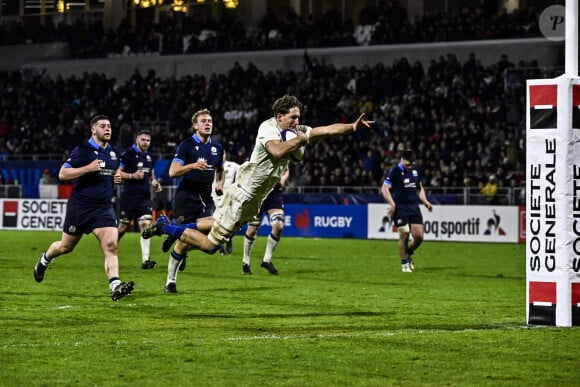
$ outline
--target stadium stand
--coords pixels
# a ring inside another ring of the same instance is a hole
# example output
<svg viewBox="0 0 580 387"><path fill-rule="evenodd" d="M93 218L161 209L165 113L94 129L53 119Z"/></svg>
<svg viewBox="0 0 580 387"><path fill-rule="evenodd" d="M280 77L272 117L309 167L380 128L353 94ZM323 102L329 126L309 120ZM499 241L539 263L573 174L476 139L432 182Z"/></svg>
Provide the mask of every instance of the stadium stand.
<svg viewBox="0 0 580 387"><path fill-rule="evenodd" d="M127 146L138 127L150 124L154 140L151 151L167 165L176 145L186 136L192 112L206 106L214 113L216 137L223 142L234 160L242 162L251 151L258 122L270 115L271 101L285 93L297 94L306 104L303 122L313 125L352 119L361 110L377 121L374 129L363 133L310 147L302 164L293 164L291 187L333 186L355 192L354 187L380 187L384 173L398 160L400 151L409 147L418 150L426 186L445 189L464 186L466 180L475 189L484 184L490 174L496 175L500 188L520 187L525 178L524 82L526 78L546 74L534 60L512 63L507 55L498 55L497 62L484 67L475 52L463 63L452 53L433 58L428 66L402 57L389 64L340 67L305 56L302 71L263 71L250 64L244 68L237 62L226 72L207 77L195 74L174 78L159 77L153 69L144 74L137 70L125 83L103 74L91 73L66 78L31 72L0 72L0 158L7 160L31 160L46 159L59 164L71 149L87 137L87 121L96 112L110 115L114 129L114 143L121 148ZM371 7L360 13L361 26L374 25L372 32L366 31L360 44L371 44L525 37L537 35L532 11L488 15L482 10L464 8L452 15L440 14L426 15L410 24L400 7L379 9ZM340 15L330 12L320 18L304 21L296 17L283 21L275 47L295 47L303 44L324 46L356 43L355 27L342 24L336 28ZM82 56L102 56L111 52L107 47L138 47L145 51L156 44L135 43L125 30L103 33L98 46L84 46ZM228 49L272 49L272 45L263 35L268 29L266 17L255 37L231 43ZM209 49L198 45L183 52L176 44L163 42L164 50L160 54L186 53ZM3 44L14 43L22 26L12 25L8 34L1 33ZM27 31L45 39L63 39L64 33L57 31ZM24 185L37 186L36 173L12 176ZM298 42L301 28L309 28L316 41ZM243 28L239 25L221 22L210 27ZM150 31L139 36L154 36L161 26L151 26ZM224 50L222 38L222 43L210 43L214 50ZM183 30L172 35L183 43ZM228 31L218 29L216 36L226 36ZM156 175L167 178L166 171L159 170ZM216 38L209 33L204 43ZM35 196L33 191L25 190L25 194ZM199 25L205 31L211 26Z"/></svg>

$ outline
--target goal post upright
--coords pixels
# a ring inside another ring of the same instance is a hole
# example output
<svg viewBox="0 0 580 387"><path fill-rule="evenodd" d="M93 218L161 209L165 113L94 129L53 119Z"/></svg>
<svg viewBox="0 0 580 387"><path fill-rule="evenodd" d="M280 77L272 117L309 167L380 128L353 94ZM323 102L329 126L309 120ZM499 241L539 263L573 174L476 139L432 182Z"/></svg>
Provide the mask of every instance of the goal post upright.
<svg viewBox="0 0 580 387"><path fill-rule="evenodd" d="M565 12L565 74L555 79L527 80L526 107L526 307L526 320L528 324L562 326L560 327L580 326L580 80L578 76L578 3L574 0L567 0Z"/></svg>

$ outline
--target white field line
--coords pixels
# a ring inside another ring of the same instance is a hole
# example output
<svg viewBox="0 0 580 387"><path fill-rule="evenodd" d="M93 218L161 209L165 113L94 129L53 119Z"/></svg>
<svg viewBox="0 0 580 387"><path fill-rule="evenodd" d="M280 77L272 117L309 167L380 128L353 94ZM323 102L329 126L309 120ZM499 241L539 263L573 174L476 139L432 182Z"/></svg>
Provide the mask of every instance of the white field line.
<svg viewBox="0 0 580 387"><path fill-rule="evenodd" d="M310 334L288 335L278 335L272 334L268 335L250 336L226 337L213 339L195 338L190 338L186 341L205 342L217 342L215 341L230 342L267 341L302 340L315 339L352 338L376 338L397 336L402 335L409 336L439 334L460 334L493 330L519 330L538 329L547 328L542 326L528 326L524 325L502 326L493 326L480 328L480 329L473 328L458 330L432 329L424 330L404 330L377 332L376 331L358 332L349 332ZM0 346L1 349L46 347L48 344L30 343L20 343L18 344L5 344ZM49 346L58 347L75 346L73 347L89 346L89 344L77 341L73 342L50 342ZM167 341L159 342L152 340L144 340L141 344L173 344ZM116 345L129 345L134 343L127 340L117 340ZM183 344L183 340L179 340L179 344Z"/></svg>

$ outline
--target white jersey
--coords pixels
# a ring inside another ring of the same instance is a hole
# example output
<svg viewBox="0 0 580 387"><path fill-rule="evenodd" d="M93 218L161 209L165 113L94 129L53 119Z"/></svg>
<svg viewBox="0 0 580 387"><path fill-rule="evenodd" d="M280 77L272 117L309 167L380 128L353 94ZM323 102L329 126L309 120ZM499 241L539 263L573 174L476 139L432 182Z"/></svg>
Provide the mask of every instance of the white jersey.
<svg viewBox="0 0 580 387"><path fill-rule="evenodd" d="M270 156L265 146L268 141L277 140L282 141L281 132L274 117L263 122L259 127L256 141L251 158L240 166L236 178L236 182L225 191L221 204L217 208L214 214L214 223L208 235L209 240L216 245L225 243L246 223L254 219L258 214L263 201L279 180L290 162L290 155L277 160ZM311 128L303 126L306 136L310 137Z"/></svg>
<svg viewBox="0 0 580 387"><path fill-rule="evenodd" d="M236 181L236 177L240 166L238 163L231 161L225 161L223 166L225 177L223 188L224 193L226 189ZM217 183L215 177L212 188L212 196L217 207L222 200L223 196L218 196L215 192L215 187Z"/></svg>
<svg viewBox="0 0 580 387"><path fill-rule="evenodd" d="M275 159L267 152L265 144L269 141L275 140L282 141L281 132L274 117L262 122L258 130L256 141L250 160L243 163L238 172L238 176L237 181L243 189L252 197L260 197L262 200L271 191L287 168L291 160L290 154L278 160ZM311 128L304 126L306 129L306 135L309 136Z"/></svg>

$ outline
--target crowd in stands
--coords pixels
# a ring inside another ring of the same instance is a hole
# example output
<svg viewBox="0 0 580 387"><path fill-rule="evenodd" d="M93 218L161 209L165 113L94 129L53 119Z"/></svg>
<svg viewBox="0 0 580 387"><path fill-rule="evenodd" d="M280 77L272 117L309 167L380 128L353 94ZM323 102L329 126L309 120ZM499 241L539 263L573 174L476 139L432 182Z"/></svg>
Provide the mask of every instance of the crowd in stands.
<svg viewBox="0 0 580 387"><path fill-rule="evenodd" d="M161 78L151 69L146 75L137 72L125 83L101 74L89 73L64 79L40 73L0 72L0 159L6 156L56 154L64 156L88 137L90 117L97 113L110 115L114 131L114 143L120 148L131 146L137 126L154 121L152 152L159 157L170 160L177 144L188 135L192 112L208 107L213 113L216 140L223 142L232 159L242 163L250 153L259 123L271 115L271 103L283 94L296 94L305 104L302 122L312 126L352 120L362 111L377 122L372 129L346 137L310 145L303 162L293 164L291 184L302 186L379 186L387 170L398 162L402 150L408 147L417 151L427 187L483 186L493 173L499 187L520 187L525 177L524 95L520 82L506 88L504 69L515 66L504 53L496 63L485 68L473 53L463 64L451 53L433 59L428 67L403 57L392 62L360 67L336 67L305 55L303 71L262 71L251 64L244 68L236 62L228 73L210 76L192 75L178 79ZM69 42L74 57L91 57L124 52L152 52L167 54L213 51L438 41L538 36L536 11L529 9L508 14L464 7L454 14L428 14L410 23L398 1L386 1L362 10L358 27L333 10L317 18L309 17L305 20L291 12L283 21L270 12L257 29L246 28L225 16L220 22L203 20L147 26L133 32L125 20L116 31L104 31L101 24L61 26L50 29L24 30L18 24L0 27L0 44L61 40ZM518 67L533 69L538 64L519 61Z"/></svg>
<svg viewBox="0 0 580 387"><path fill-rule="evenodd" d="M352 121L362 111L377 122L373 128L349 136L309 145L304 161L293 165L292 184L305 186L379 186L387 170L399 161L401 151L408 147L417 151L427 187L477 186L486 182L490 174L494 174L500 186L520 186L525 174L525 99L522 87L505 88L503 69L514 66L507 55L502 55L494 65L484 67L474 53L462 64L452 53L433 59L428 68L401 57L390 64L340 68L305 56L304 71L263 72L251 64L244 68L236 63L228 73L206 77L193 75L177 79L162 79L151 70L145 75L136 71L125 84L95 73L65 79L37 73L26 77L20 72L0 73L0 155L37 154L66 154L74 147L88 138L90 117L97 113L110 115L114 131L113 143L120 147L130 147L139 122L160 122L153 129L152 153L170 159L178 143L188 135L192 113L202 108L210 108L214 119L215 138L224 144L232 159L241 163L248 157L260 122L271 116L272 101L287 93L296 95L305 103L302 122L311 126Z"/></svg>
<svg viewBox="0 0 580 387"><path fill-rule="evenodd" d="M127 17L116 29L105 30L101 22L86 23L80 19L71 25L65 24L23 27L21 23L13 21L0 25L0 45L51 42L67 42L73 58L87 58L138 54L165 55L250 50L286 49L291 48L393 44L398 43L437 42L469 40L519 38L541 36L537 23L540 10L533 8L517 9L510 13L493 9L464 6L450 13L442 12L428 13L421 17L408 18L407 11L397 0L379 1L375 6L366 7L360 12L356 26L352 19L344 18L338 10L332 9L317 17L310 15L303 17L291 10L285 17L279 17L269 10L257 27L246 26L226 12L220 21L196 14L186 18L176 15L158 23L142 23L134 29Z"/></svg>

